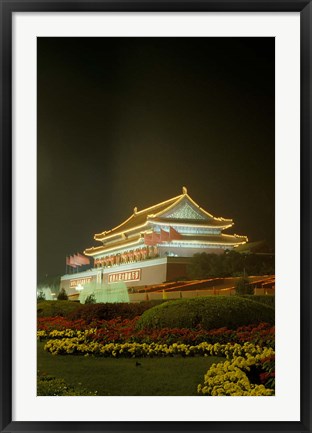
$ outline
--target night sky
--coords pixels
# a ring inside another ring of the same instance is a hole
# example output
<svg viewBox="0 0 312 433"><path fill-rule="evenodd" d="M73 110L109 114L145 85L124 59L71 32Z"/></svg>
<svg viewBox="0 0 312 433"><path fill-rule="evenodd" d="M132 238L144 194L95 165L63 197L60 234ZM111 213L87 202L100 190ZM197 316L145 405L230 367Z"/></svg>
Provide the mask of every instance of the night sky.
<svg viewBox="0 0 312 433"><path fill-rule="evenodd" d="M213 215L234 219L235 227L225 232L247 235L250 241L264 240L274 244L275 193L274 88L274 38L38 38L38 231L38 281L48 276L64 274L66 256L100 244L93 240L93 234L113 228L131 215L136 205L139 210L183 193L182 186L186 186L189 194L198 204Z"/></svg>

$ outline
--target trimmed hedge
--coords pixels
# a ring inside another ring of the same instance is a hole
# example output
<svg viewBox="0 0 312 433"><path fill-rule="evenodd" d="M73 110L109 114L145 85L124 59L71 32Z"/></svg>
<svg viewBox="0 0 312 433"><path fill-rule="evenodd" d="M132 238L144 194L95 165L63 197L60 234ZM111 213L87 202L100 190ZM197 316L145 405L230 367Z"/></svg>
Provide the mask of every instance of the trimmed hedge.
<svg viewBox="0 0 312 433"><path fill-rule="evenodd" d="M208 296L189 299L183 299L175 301L169 301L153 308L143 313L137 323L137 330L148 329L175 328L193 328L200 326L204 329L208 330L226 327L229 329L235 329L242 326L264 322L274 324L275 313L273 308L238 296Z"/></svg>
<svg viewBox="0 0 312 433"><path fill-rule="evenodd" d="M124 319L131 319L142 314L145 311L164 302L162 301L152 301L132 304L128 303L108 303L86 304L80 304L79 302L67 301L46 301L38 302L37 307L37 317L54 317L59 316L67 318L71 320L77 320L82 319L89 323L95 320L110 320L120 316Z"/></svg>
<svg viewBox="0 0 312 433"><path fill-rule="evenodd" d="M58 300L56 301L41 301L37 303L37 317L57 317L55 316L67 317L70 313L79 308L80 304L76 302L69 301L63 300Z"/></svg>
<svg viewBox="0 0 312 433"><path fill-rule="evenodd" d="M114 319L118 317L125 319L132 319L137 316L139 316L144 312L149 309L165 301L149 301L151 302L133 303L108 303L86 304L82 304L76 309L68 315L68 318L72 320L77 320L82 319L89 323L95 320L109 320Z"/></svg>
<svg viewBox="0 0 312 433"><path fill-rule="evenodd" d="M275 308L275 296L273 295L239 295L242 297L248 299L252 301L261 303L262 304L267 305L273 308Z"/></svg>

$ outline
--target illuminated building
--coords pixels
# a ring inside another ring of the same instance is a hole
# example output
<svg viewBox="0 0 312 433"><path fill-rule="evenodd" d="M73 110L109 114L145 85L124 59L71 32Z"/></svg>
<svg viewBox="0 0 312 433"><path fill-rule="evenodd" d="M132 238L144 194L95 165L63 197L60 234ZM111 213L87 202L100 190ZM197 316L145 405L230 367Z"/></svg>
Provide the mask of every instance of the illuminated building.
<svg viewBox="0 0 312 433"><path fill-rule="evenodd" d="M107 284L123 281L130 287L150 285L185 277L187 265L194 254L203 252L220 254L226 250L230 250L248 241L247 236L229 235L221 232L233 226L233 219L216 218L203 209L187 194L187 189L183 188L182 194L160 203L142 210L135 208L132 215L125 221L113 229L94 235L94 239L101 244L87 249L83 253L94 260L94 268L88 271L62 277L61 286L68 290L91 281Z"/></svg>

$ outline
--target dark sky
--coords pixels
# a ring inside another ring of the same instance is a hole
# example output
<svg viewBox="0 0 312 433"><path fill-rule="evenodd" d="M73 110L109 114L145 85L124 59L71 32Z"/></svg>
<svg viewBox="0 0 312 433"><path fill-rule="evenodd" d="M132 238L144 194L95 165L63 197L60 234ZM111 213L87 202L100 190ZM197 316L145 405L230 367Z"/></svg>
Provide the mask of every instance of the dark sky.
<svg viewBox="0 0 312 433"><path fill-rule="evenodd" d="M98 244L93 239L93 235L118 225L132 214L135 205L139 210L180 194L183 186L187 187L189 195L202 207L214 215L234 219L235 225L228 233L247 235L250 241L263 240L274 243L275 169L274 115L275 74L274 38L38 38L38 278L65 273L65 256Z"/></svg>

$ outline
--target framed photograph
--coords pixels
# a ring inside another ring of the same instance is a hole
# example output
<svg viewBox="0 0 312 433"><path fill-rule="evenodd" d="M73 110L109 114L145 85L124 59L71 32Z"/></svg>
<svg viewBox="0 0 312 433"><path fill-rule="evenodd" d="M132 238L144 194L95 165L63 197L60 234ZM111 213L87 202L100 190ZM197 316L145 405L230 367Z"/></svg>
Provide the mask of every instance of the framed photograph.
<svg viewBox="0 0 312 433"><path fill-rule="evenodd" d="M1 0L1 272L1 432L72 431L280 431L311 432L311 322L311 271L310 132L311 102L311 1L211 1L163 2L131 1L65 2Z"/></svg>

